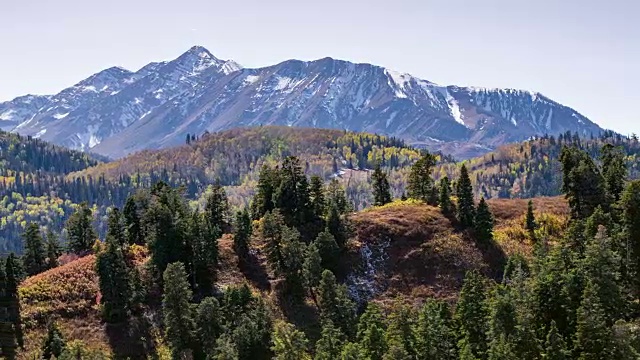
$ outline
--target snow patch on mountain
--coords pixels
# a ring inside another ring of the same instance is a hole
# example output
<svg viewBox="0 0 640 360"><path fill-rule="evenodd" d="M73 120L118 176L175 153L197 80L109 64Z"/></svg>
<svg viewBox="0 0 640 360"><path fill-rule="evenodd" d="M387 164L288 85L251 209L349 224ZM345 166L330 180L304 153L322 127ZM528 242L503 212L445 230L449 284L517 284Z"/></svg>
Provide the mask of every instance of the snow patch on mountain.
<svg viewBox="0 0 640 360"><path fill-rule="evenodd" d="M16 112L15 110L11 109L0 114L0 120L7 121L11 121L14 119Z"/></svg>

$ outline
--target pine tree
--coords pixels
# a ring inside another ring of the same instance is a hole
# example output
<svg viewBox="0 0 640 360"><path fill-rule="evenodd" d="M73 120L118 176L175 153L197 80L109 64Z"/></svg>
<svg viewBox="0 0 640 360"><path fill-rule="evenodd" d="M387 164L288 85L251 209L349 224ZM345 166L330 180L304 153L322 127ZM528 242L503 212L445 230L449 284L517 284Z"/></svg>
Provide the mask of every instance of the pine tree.
<svg viewBox="0 0 640 360"><path fill-rule="evenodd" d="M434 185L432 174L433 168L436 164L435 157L429 153L425 153L411 168L408 180L408 194L410 198L421 200L429 203Z"/></svg>
<svg viewBox="0 0 640 360"><path fill-rule="evenodd" d="M249 254L249 244L252 233L252 225L250 215L247 209L242 211L238 211L236 215L234 235L234 250L239 257L239 258L244 259L248 258Z"/></svg>
<svg viewBox="0 0 640 360"><path fill-rule="evenodd" d="M359 344L355 343L346 343L341 353L340 360L369 360L364 354Z"/></svg>
<svg viewBox="0 0 640 360"><path fill-rule="evenodd" d="M135 200L134 196L129 196L126 201L123 213L125 221L126 230L127 238L129 244L136 244L141 245L145 243L145 240L142 234L142 227L141 218L138 212L138 207Z"/></svg>
<svg viewBox="0 0 640 360"><path fill-rule="evenodd" d="M533 206L533 201L529 200L527 208L526 218L526 222L525 227L529 234L531 239L535 239L535 231L537 227L536 219L535 218Z"/></svg>
<svg viewBox="0 0 640 360"><path fill-rule="evenodd" d="M563 174L563 183L562 190L568 200L571 211L572 218L577 219L585 219L589 217L597 207L605 203L605 196L604 181L601 173L589 155L585 152L576 148L563 147L560 157Z"/></svg>
<svg viewBox="0 0 640 360"><path fill-rule="evenodd" d="M221 322L222 316L219 303L215 297L206 297L198 305L196 315L196 333L199 339L201 348L207 350L214 349L216 346L216 341L223 331Z"/></svg>
<svg viewBox="0 0 640 360"><path fill-rule="evenodd" d="M322 260L319 251L315 244L311 244L307 248L302 270L303 274L304 283L307 290L314 300L317 302L316 294L316 290L320 283L321 279L321 275L323 271L322 264Z"/></svg>
<svg viewBox="0 0 640 360"><path fill-rule="evenodd" d="M17 343L20 348L24 347L21 310L18 289L20 281L20 267L19 260L14 253L10 253L6 260L5 267L6 281L4 291L9 319L13 325L13 329L15 334L15 338Z"/></svg>
<svg viewBox="0 0 640 360"><path fill-rule="evenodd" d="M23 260L26 272L30 276L35 275L45 270L46 266L45 259L46 254L44 245L40 230L36 223L29 223L23 235L22 235L24 247L24 255Z"/></svg>
<svg viewBox="0 0 640 360"><path fill-rule="evenodd" d="M631 289L636 297L640 296L640 180L634 180L629 183L623 193L620 204L622 211L622 223L625 228L623 250L624 277L631 285Z"/></svg>
<svg viewBox="0 0 640 360"><path fill-rule="evenodd" d="M323 323L323 325L320 339L316 342L316 351L314 360L335 360L340 358L341 352L344 342L344 335L339 329L335 327L332 321L328 320Z"/></svg>
<svg viewBox="0 0 640 360"><path fill-rule="evenodd" d="M132 295L132 290L130 278L130 272L119 244L116 232L112 230L107 236L107 240L106 250L98 254L96 260L96 272L98 275L101 296L102 314L104 320L111 323L117 323L126 320L129 307L129 302Z"/></svg>
<svg viewBox="0 0 640 360"><path fill-rule="evenodd" d="M112 207L108 217L108 222L107 237L113 238L118 246L124 246L127 241L124 220L122 215L120 211L117 207Z"/></svg>
<svg viewBox="0 0 640 360"><path fill-rule="evenodd" d="M47 336L43 344L42 349L42 359L49 360L53 357L57 359L60 357L66 346L64 338L57 325L54 321L50 321L48 327Z"/></svg>
<svg viewBox="0 0 640 360"><path fill-rule="evenodd" d="M330 203L326 223L327 226L326 229L333 237L335 241L340 248L344 248L348 237L347 232L347 226L344 219L341 216L338 206L334 203Z"/></svg>
<svg viewBox="0 0 640 360"><path fill-rule="evenodd" d="M70 251L77 254L84 254L90 251L97 237L97 235L92 224L92 212L87 203L80 204L80 205L67 221L66 228L68 234L69 248Z"/></svg>
<svg viewBox="0 0 640 360"><path fill-rule="evenodd" d="M386 173L383 172L379 165L375 167L372 177L373 184L374 206L381 206L391 202L392 198L390 190L390 186L387 177Z"/></svg>
<svg viewBox="0 0 640 360"><path fill-rule="evenodd" d="M389 347L389 348L385 354L383 355L382 360L412 360L414 359L405 348L399 345L394 344Z"/></svg>
<svg viewBox="0 0 640 360"><path fill-rule="evenodd" d="M438 202L443 214L448 216L454 213L455 209L453 204L451 200L451 187L449 178L446 176L441 179L439 189L439 193Z"/></svg>
<svg viewBox="0 0 640 360"><path fill-rule="evenodd" d="M493 216L483 196L480 201L478 207L475 218L474 225L474 231L476 239L478 243L485 246L489 244L493 241L493 233L494 221Z"/></svg>
<svg viewBox="0 0 640 360"><path fill-rule="evenodd" d="M285 226L283 216L277 210L273 212L267 212L263 217L260 228L260 236L265 245L266 258L269 266L276 276L280 276L285 272L286 266L284 262L284 257L282 251L282 234Z"/></svg>
<svg viewBox="0 0 640 360"><path fill-rule="evenodd" d="M583 294L581 305L577 313L577 328L574 343L574 352L579 360L589 360L608 359L612 358L613 352L613 341L611 331L606 322L606 318L598 295L599 291L598 286L592 282L588 281Z"/></svg>
<svg viewBox="0 0 640 360"><path fill-rule="evenodd" d="M204 215L205 223L208 228L209 236L215 237L216 241L228 226L229 209L228 200L225 191L221 186L216 184L211 186L207 189L205 198Z"/></svg>
<svg viewBox="0 0 640 360"><path fill-rule="evenodd" d="M324 216L326 207L325 193L324 184L323 180L319 176L315 175L310 178L310 185L309 190L310 194L311 206L314 217L314 219L320 219Z"/></svg>
<svg viewBox="0 0 640 360"><path fill-rule="evenodd" d="M340 255L340 249L334 237L328 229L319 234L314 243L318 250L321 260L321 264L323 269L328 269L335 273L338 269L338 262Z"/></svg>
<svg viewBox="0 0 640 360"><path fill-rule="evenodd" d="M192 297L192 292L189 285L186 272L183 264L178 262L168 265L163 275L164 281L164 292L162 308L164 316L164 321L166 336L174 358L179 358L191 348L193 341L195 327L190 300Z"/></svg>
<svg viewBox="0 0 640 360"><path fill-rule="evenodd" d="M415 314L412 308L403 304L399 301L393 305L391 313L387 316L387 328L385 338L389 348L385 356L391 356L391 354L401 355L400 353L406 354L407 358L414 359L417 354L416 348L417 338L414 330L415 326L414 320Z"/></svg>
<svg viewBox="0 0 640 360"><path fill-rule="evenodd" d="M452 360L456 358L456 338L450 312L446 303L432 299L428 299L420 312L416 329L416 341L417 359L422 360Z"/></svg>
<svg viewBox="0 0 640 360"><path fill-rule="evenodd" d="M355 305L350 299L344 286L338 286L334 274L328 270L322 272L322 276L318 290L318 295L321 318L324 322L329 320L347 336L351 336L354 332L353 326L356 320Z"/></svg>
<svg viewBox="0 0 640 360"><path fill-rule="evenodd" d="M513 345L507 336L501 335L499 338L495 339L492 342L488 352L488 360L513 360L518 359L514 351Z"/></svg>
<svg viewBox="0 0 640 360"><path fill-rule="evenodd" d="M221 231L218 225L211 225L211 219L207 220L206 215L194 211L191 215L187 240L187 248L192 248L192 253L190 257L193 269L192 271L193 283L198 292L198 296L207 296L211 294L214 281L216 280L219 253L218 246L218 239L221 235Z"/></svg>
<svg viewBox="0 0 640 360"><path fill-rule="evenodd" d="M388 349L388 344L385 336L386 328L382 318L381 311L378 306L372 303L369 303L366 310L362 315L358 324L357 338L364 355L367 359L376 360L382 360L382 358Z"/></svg>
<svg viewBox="0 0 640 360"><path fill-rule="evenodd" d="M488 312L485 304L486 298L486 292L483 277L476 272L468 272L465 277L464 283L461 291L456 308L455 318L460 327L459 333L462 337L466 338L469 346L470 346L475 357L479 358L483 358L487 350L486 339L485 335L488 329L486 327L486 320L488 317ZM464 349L460 348L461 352Z"/></svg>
<svg viewBox="0 0 640 360"><path fill-rule="evenodd" d="M568 355L567 348L566 344L563 338L558 331L555 321L552 321L550 327L545 343L545 352L542 359L549 360L564 360L568 359Z"/></svg>
<svg viewBox="0 0 640 360"><path fill-rule="evenodd" d="M275 210L274 197L275 192L279 185L280 181L278 172L268 166L264 165L261 169L255 196L252 205L252 213L253 219L257 220L263 217L268 212Z"/></svg>
<svg viewBox="0 0 640 360"><path fill-rule="evenodd" d="M280 171L280 182L273 196L275 206L280 209L287 225L298 229L310 221L312 212L308 181L297 157L287 157L283 162Z"/></svg>
<svg viewBox="0 0 640 360"><path fill-rule="evenodd" d="M475 213L475 209L472 186L466 166L463 164L460 171L460 176L456 184L456 193L458 200L457 210L458 220L464 228L472 228L474 224Z"/></svg>
<svg viewBox="0 0 640 360"><path fill-rule="evenodd" d="M468 338L464 337L458 344L459 350L460 348L459 355L459 360L478 360L479 358L474 355L473 350Z"/></svg>
<svg viewBox="0 0 640 360"><path fill-rule="evenodd" d="M610 202L615 203L620 200L628 173L625 162L625 156L621 147L615 147L610 144L605 144L601 150L602 176L603 174L605 189Z"/></svg>
<svg viewBox="0 0 640 360"><path fill-rule="evenodd" d="M213 351L213 355L208 357L208 359L217 360L239 360L239 356L237 346L229 334L225 333L217 339L215 347Z"/></svg>
<svg viewBox="0 0 640 360"><path fill-rule="evenodd" d="M60 245L58 238L52 231L47 231L47 245L46 243L47 250L47 263L46 265L47 269L53 269L59 265L58 260L62 253L61 251L62 247Z"/></svg>
<svg viewBox="0 0 640 360"><path fill-rule="evenodd" d="M12 294L7 291L8 287L8 280L5 266L0 267L0 346L0 354L10 360L16 358L16 355L18 346L16 337L16 333L9 309L10 309L12 302Z"/></svg>
<svg viewBox="0 0 640 360"><path fill-rule="evenodd" d="M282 245L281 249L284 263L283 273L281 275L285 277L285 282L287 293L300 301L304 295L304 280L303 267L305 259L306 246L300 239L300 233L295 229L284 226L282 234Z"/></svg>
<svg viewBox="0 0 640 360"><path fill-rule="evenodd" d="M303 333L295 328L295 326L289 323L282 321L276 322L273 337L273 345L272 350L274 353L274 360L310 360L311 357L307 350L308 345L308 341Z"/></svg>

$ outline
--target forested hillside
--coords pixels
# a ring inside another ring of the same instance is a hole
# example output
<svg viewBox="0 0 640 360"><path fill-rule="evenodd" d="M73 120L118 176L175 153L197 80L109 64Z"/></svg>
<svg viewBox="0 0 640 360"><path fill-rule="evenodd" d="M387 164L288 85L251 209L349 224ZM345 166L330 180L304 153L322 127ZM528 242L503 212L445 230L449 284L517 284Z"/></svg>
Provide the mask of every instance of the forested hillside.
<svg viewBox="0 0 640 360"><path fill-rule="evenodd" d="M640 181L629 181L623 152L604 146L599 163L578 147L563 147L560 157L564 198L538 198L534 200L476 200L469 170L462 164L458 178L434 180L435 156L424 154L408 169L406 200L393 200L388 174L376 165L371 176L373 207L354 213L338 180L326 184L319 176L305 176L302 160L288 156L275 166L262 167L251 206L232 213L223 187L210 187L201 204L190 202L181 191L161 181L128 197L124 209L109 209L108 228L103 242L97 242L90 209L81 205L65 225L70 241L62 252L55 235L43 237L37 223L30 223L24 237L26 252L20 259L11 254L4 263L6 281L0 283L7 315L0 329L0 347L5 358L45 358L274 359L624 359L637 359L640 353L640 326L638 312L640 260L639 231Z"/></svg>

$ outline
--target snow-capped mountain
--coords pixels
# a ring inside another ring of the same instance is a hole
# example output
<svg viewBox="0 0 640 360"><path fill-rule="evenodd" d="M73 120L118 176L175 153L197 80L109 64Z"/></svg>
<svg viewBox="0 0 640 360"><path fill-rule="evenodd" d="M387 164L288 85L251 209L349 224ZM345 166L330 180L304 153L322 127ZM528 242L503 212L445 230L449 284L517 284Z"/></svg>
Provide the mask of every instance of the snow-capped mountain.
<svg viewBox="0 0 640 360"><path fill-rule="evenodd" d="M71 148L87 150L112 157L120 157L137 150L182 144L187 134L198 134L241 126L277 125L332 128L374 132L402 137L413 143L449 152L462 157L476 155L504 143L518 141L537 135L562 133L568 131L586 134L601 132L601 128L577 112L537 93L519 90L471 88L438 85L428 81L370 64L359 64L328 58L307 62L291 60L269 67L246 70L234 62L217 59L203 47L194 47L173 61L149 64L135 73L119 68L107 69L56 95L39 97L22 97L0 105L0 123L4 129L10 128L20 133L36 136Z"/></svg>

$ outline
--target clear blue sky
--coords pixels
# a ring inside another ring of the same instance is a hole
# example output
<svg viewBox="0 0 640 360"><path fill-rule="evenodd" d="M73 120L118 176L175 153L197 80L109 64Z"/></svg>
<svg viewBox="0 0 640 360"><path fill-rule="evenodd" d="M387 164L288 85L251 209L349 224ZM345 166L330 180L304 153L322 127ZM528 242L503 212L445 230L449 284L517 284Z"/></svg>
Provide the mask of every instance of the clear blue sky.
<svg viewBox="0 0 640 360"><path fill-rule="evenodd" d="M371 62L442 84L506 87L535 90L576 109L601 125L625 133L640 132L640 119L637 108L640 104L640 0L602 0L445 0L324 0L320 1L296 0L125 0L94 1L80 0L2 0L0 7L0 102L27 93L54 93L106 67L116 65L136 70L148 62L174 58L195 44L203 45L219 58L232 59L247 67L270 65L290 58L309 60L330 56L357 62Z"/></svg>

